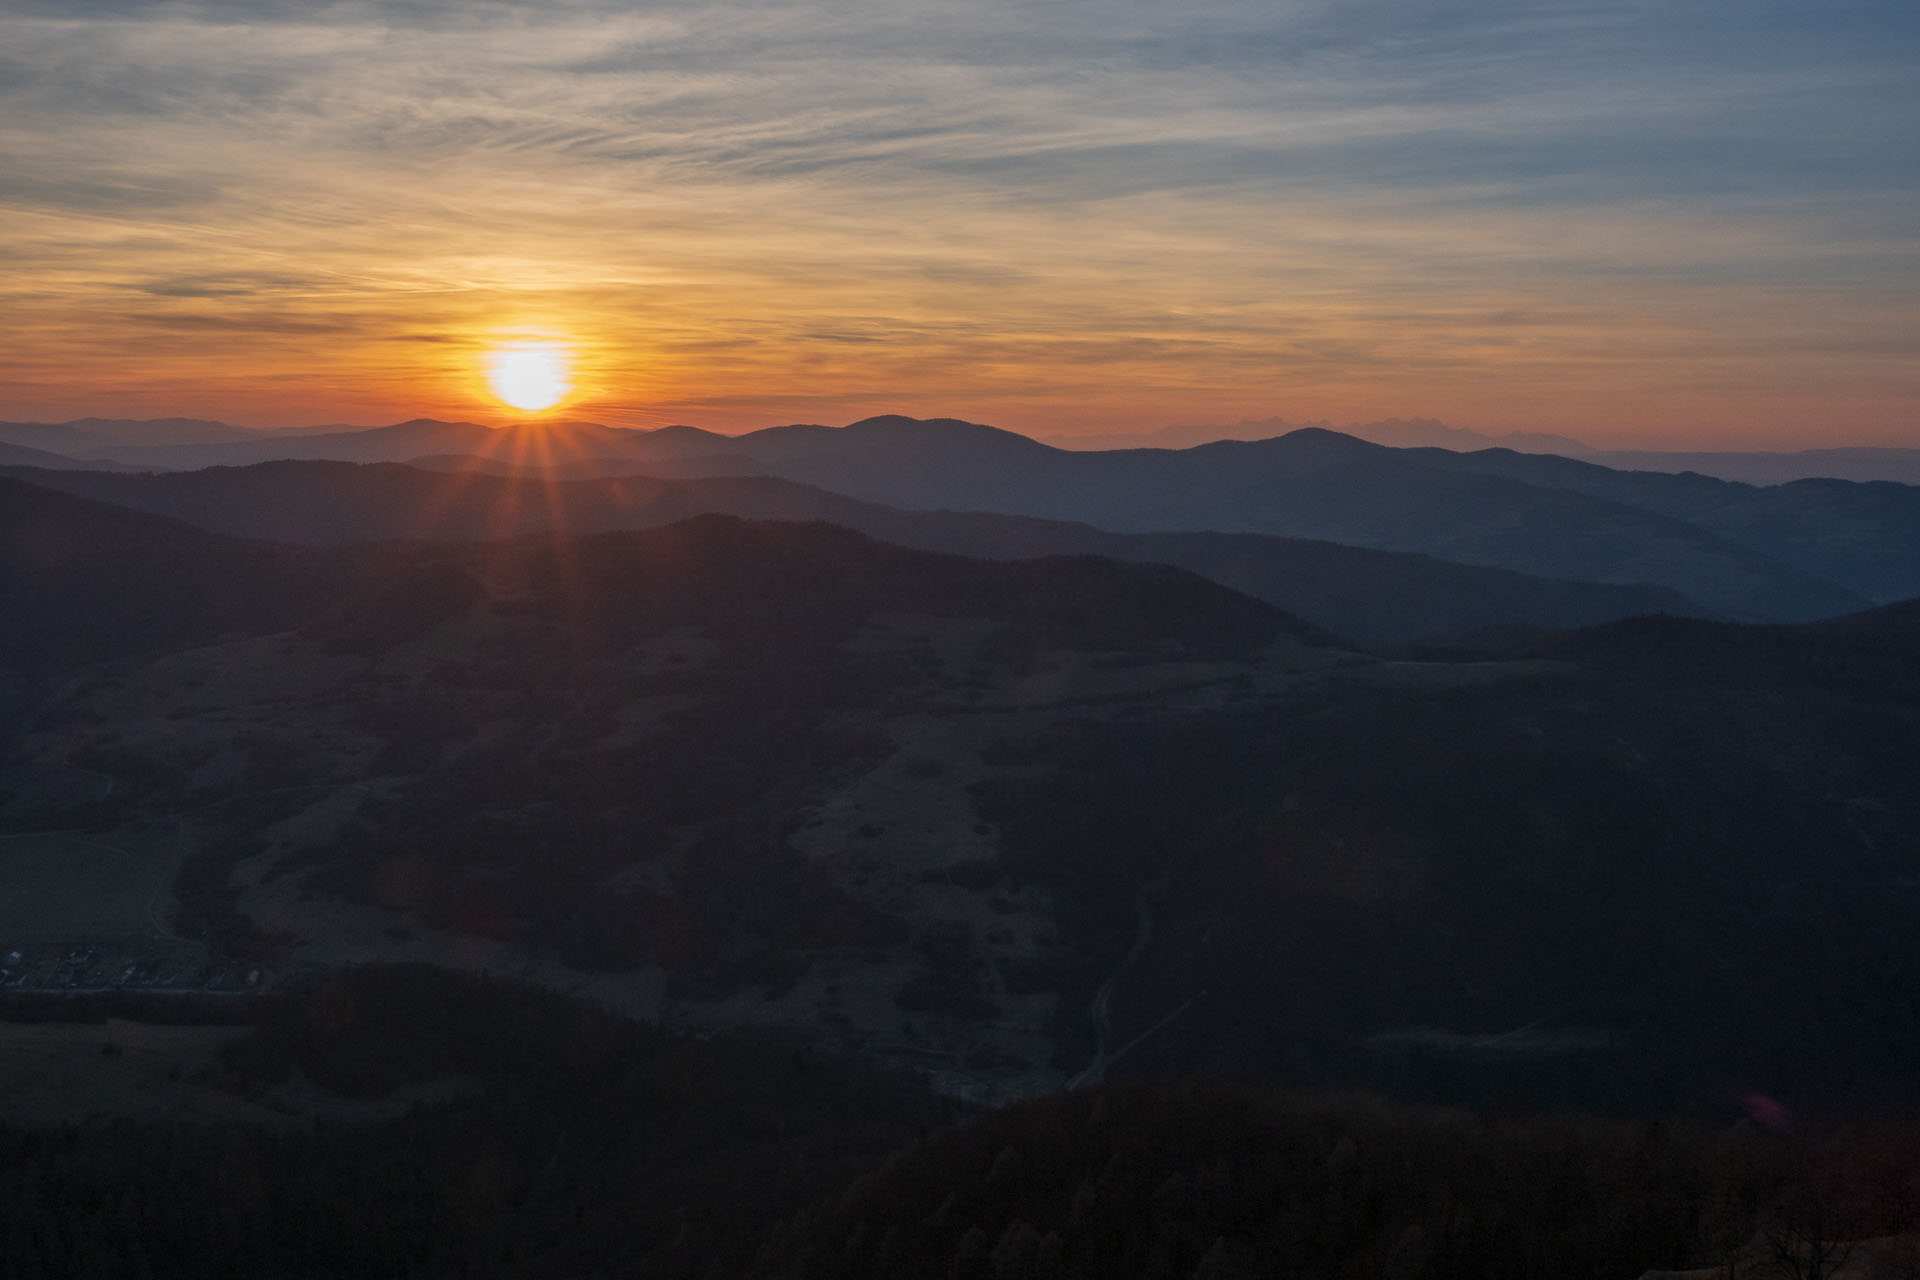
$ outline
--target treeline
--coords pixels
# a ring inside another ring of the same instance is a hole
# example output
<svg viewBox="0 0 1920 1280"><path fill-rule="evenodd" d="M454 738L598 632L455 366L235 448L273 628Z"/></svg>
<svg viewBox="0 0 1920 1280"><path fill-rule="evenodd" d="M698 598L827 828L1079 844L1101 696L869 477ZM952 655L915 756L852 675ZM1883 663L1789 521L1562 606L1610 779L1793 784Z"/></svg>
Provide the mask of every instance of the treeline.
<svg viewBox="0 0 1920 1280"><path fill-rule="evenodd" d="M312 981L228 1050L210 1084L255 1097L297 1077L339 1096L372 1100L409 1087L422 1099L392 1121L265 1128L242 1124L168 1125L131 1120L49 1132L0 1127L0 1273L9 1277L520 1276L647 1275L697 1277L741 1275L773 1218L790 1213L954 1113L913 1081L781 1046L671 1036L546 992L416 966L362 968Z"/></svg>
<svg viewBox="0 0 1920 1280"><path fill-rule="evenodd" d="M167 989L116 986L104 989L67 990L17 989L0 990L0 1021L26 1023L98 1023L113 1019L176 1025L235 1025L249 1023L271 1015L283 1002L277 993Z"/></svg>
<svg viewBox="0 0 1920 1280"><path fill-rule="evenodd" d="M276 1086L299 1079L342 1098L376 1099L407 1089L417 1101L395 1119L374 1123L312 1120L275 1127L119 1122L50 1132L0 1128L0 1265L7 1277L630 1276L677 1280L817 1280L945 1277L951 1280L1232 1280L1239 1277L1392 1280L1629 1280L1646 1270L1756 1257L1772 1241L1833 1243L1920 1227L1920 1124L1888 1122L1817 1134L1480 1113L1214 1084L1129 1085L1047 1098L968 1120L910 1079L777 1045L671 1036L546 992L409 965L326 975L290 992L280 1010L232 1045L207 1083L272 1102ZM1875 1275L1901 1278L1896 1255Z"/></svg>
<svg viewBox="0 0 1920 1280"><path fill-rule="evenodd" d="M1359 1096L1311 1097L1220 1085L1130 1085L1013 1107L899 1155L837 1199L781 1223L751 1273L766 1280L947 1277L951 1280L1307 1280L1629 1280L1652 1268L1711 1266L1770 1256L1772 1243L1805 1249L1920 1227L1920 1126L1889 1124L1816 1137L1759 1133L1750 1124L1724 1129L1406 1108ZM1870 1275L1916 1275L1893 1250Z"/></svg>

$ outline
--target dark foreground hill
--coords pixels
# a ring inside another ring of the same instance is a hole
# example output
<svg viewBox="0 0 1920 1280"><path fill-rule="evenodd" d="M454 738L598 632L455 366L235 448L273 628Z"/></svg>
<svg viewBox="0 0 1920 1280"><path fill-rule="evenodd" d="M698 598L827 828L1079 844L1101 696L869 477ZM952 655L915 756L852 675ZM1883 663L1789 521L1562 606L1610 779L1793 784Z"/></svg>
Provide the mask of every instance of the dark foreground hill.
<svg viewBox="0 0 1920 1280"><path fill-rule="evenodd" d="M187 1125L135 1118L65 1128L0 1124L0 1249L18 1280L315 1276L633 1277L680 1280L744 1277L1173 1280L1283 1276L1423 1280L1630 1280L1651 1268L1696 1265L1742 1280L1779 1276L1773 1247L1818 1246L1853 1259L1852 1275L1910 1275L1915 1242L1886 1236L1913 1228L1915 1131L1885 1124L1831 1135L1419 1109L1372 1099L1201 1084L1095 1088L977 1116L932 1095L913 1077L757 1039L697 1039L650 1028L542 991L415 966L377 966L315 977L268 999L251 1025L228 1032L189 1082L163 1060L124 1069L153 1094L184 1088L247 1114ZM120 1065L139 1057L155 1028L127 1023L13 1028Z"/></svg>
<svg viewBox="0 0 1920 1280"><path fill-rule="evenodd" d="M128 1072L150 1094L187 1089L238 1114L185 1125L143 1115L77 1127L29 1126L0 1098L0 1253L10 1280L97 1280L134 1275L189 1278L621 1275L694 1278L744 1275L777 1219L801 1210L952 1117L955 1109L912 1078L767 1042L699 1040L644 1026L548 992L415 966L379 966L319 977L270 998L249 1028L226 1035L190 1081L163 1059ZM9 1032L42 1032L36 1048L84 1041L94 1060L137 1058L150 1028L122 1021L102 1028L0 1025L0 1070L11 1068Z"/></svg>
<svg viewBox="0 0 1920 1280"><path fill-rule="evenodd" d="M240 586L285 553L292 603L263 588L195 633L126 629L113 657L45 702L10 749L10 768L47 785L10 788L2 818L13 833L91 826L86 840L0 863L4 923L42 951L87 932L167 947L195 965L258 956L274 970L399 957L525 974L674 1026L720 1031L750 1026L937 1073L952 1092L1004 1098L1117 1075L1211 1072L1303 1083L1363 1084L1417 1096L1647 1111L1727 1107L1750 1091L1796 1102L1915 1096L1920 1044L1920 947L1910 926L1920 874L1920 651L1902 608L1805 629L1662 620L1622 621L1506 662L1380 662L1327 647L1320 631L1180 570L1088 559L987 562L899 549L838 528L705 517L642 533L281 552L44 494L95 523L60 572L136 599L139 573L231 555ZM16 590L9 625L58 630L45 616L82 603ZM25 907L84 873L94 896ZM61 770L85 770L91 797L76 807Z"/></svg>
<svg viewBox="0 0 1920 1280"><path fill-rule="evenodd" d="M496 487L481 510L459 509L445 522L462 535L505 537L557 523L562 528L489 549L399 542L423 524L418 516L396 521L394 498L431 504L437 495L417 483L429 476L406 468L346 469L347 486L329 486L317 505L338 512L334 497L369 498L362 476L391 483L370 492L376 509L348 513L367 540L324 551L226 534L0 477L0 599L9 600L14 654L60 649L76 664L105 652L142 651L229 631L261 633L327 618L336 629L383 628L408 603L393 582L451 581L465 570L496 573L503 562L542 591L562 591L569 618L584 625L644 613L643 629L712 610L831 615L840 622L881 608L950 612L977 609L1027 621L1073 615L1087 645L1108 641L1123 649L1146 633L1229 649L1278 626L1306 635L1314 629L1192 576L1156 566L1126 567L1098 559L997 563L888 546L825 524L758 526L715 515L674 530L660 528L716 504L661 482L634 481L655 499L640 504L639 523L653 532L575 541L571 526L618 519L496 519L500 505L538 502L540 485ZM733 504L811 512L813 496L779 485ZM263 502L316 495L274 485L222 495ZM217 472L179 476L187 484L224 478ZM284 515L265 528L300 527L299 517ZM215 525L221 513L184 503ZM427 522L424 530L445 537L451 531Z"/></svg>
<svg viewBox="0 0 1920 1280"><path fill-rule="evenodd" d="M1562 581L1435 560L1430 557L1251 534L1113 534L1082 524L965 512L915 512L860 501L770 476L668 480L635 475L557 482L547 477L326 462L283 462L162 475L102 477L23 470L11 473L44 486L182 519L208 529L245 537L324 545L392 538L497 539L544 531L584 533L653 527L709 511L757 519L826 520L899 545L1000 560L1078 554L1175 565L1271 603L1362 644L1391 648L1508 628L1570 628L1642 613L1703 614L1704 607L1663 588Z"/></svg>
<svg viewBox="0 0 1920 1280"><path fill-rule="evenodd" d="M1447 1097L1641 1105L1756 1091L1833 1097L1909 1091L1920 1022L1909 984L1920 959L1902 919L1911 910L1920 816L1906 781L1920 765L1920 682L1914 638L1876 626L1820 632L1649 620L1615 625L1553 649L1554 665L1447 688L1419 678L1324 687L1279 718L1232 710L1149 726L1088 726L1003 746L1004 759L1057 771L984 787L981 810L1006 831L1009 864L1088 901L1106 869L1133 859L1133 875L1113 878L1104 915L1111 950L1154 925L1106 1005L1116 1028L1094 1044L1154 1032L1132 1049L1137 1070L1252 1069L1300 1080L1355 1080Z"/></svg>
<svg viewBox="0 0 1920 1280"><path fill-rule="evenodd" d="M1891 1278L1909 1273L1920 1253L1912 1237L1873 1240L1913 1228L1912 1167L1917 1137L1910 1127L1857 1133L1838 1143L1518 1115L1490 1116L1386 1106L1372 1098L1289 1096L1268 1091L1190 1085L1099 1090L1013 1107L899 1155L830 1204L783 1222L753 1275L1131 1277L1282 1277L1630 1280L1656 1268L1699 1267L1703 1278L1836 1275ZM1844 1272L1807 1267L1813 1248L1854 1267Z"/></svg>
<svg viewBox="0 0 1920 1280"><path fill-rule="evenodd" d="M313 568L320 557L309 551L240 541L169 519L70 496L0 476L0 669L35 672L70 670L126 652L150 652L187 641L204 641L231 631L273 631L311 612Z"/></svg>

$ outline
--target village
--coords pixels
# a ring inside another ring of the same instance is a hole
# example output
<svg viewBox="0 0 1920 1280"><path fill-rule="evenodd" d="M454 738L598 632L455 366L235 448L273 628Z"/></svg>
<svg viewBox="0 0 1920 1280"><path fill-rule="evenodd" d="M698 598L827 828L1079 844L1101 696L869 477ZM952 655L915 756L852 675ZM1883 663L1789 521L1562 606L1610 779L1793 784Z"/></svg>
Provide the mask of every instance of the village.
<svg viewBox="0 0 1920 1280"><path fill-rule="evenodd" d="M70 939L57 944L28 945L0 942L0 994L93 996L121 991L207 996L238 996L263 993L274 985L271 972L253 961L209 955L202 947L170 946L154 938Z"/></svg>

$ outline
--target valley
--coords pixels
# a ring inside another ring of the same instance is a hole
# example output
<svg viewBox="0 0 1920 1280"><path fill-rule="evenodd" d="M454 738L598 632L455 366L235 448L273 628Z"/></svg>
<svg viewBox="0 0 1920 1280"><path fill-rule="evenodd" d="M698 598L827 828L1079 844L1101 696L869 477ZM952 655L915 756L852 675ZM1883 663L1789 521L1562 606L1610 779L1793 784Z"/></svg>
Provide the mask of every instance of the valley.
<svg viewBox="0 0 1920 1280"><path fill-rule="evenodd" d="M1250 1105L1271 1141L1343 1148L1322 1122L1412 1152L1462 1114L1608 1117L1564 1140L1541 1118L1484 1148L1497 1164L1537 1141L1595 1169L1645 1126L1750 1124L1765 1116L1901 1114L1917 1104L1914 910L1920 885L1920 634L1910 600L1806 622L1735 622L1661 587L1564 582L1392 553L1242 534L1122 534L1032 519L876 506L774 477L568 479L317 461L170 475L20 472L0 482L0 650L13 713L0 810L0 1128L41 1169L66 1124L88 1160L114 1160L102 1134L134 1132L155 1158L199 1161L204 1137L334 1182L262 1174L262 1195L325 1194L341 1222L386 1209L455 1233L477 1219L406 1198L473 1148L500 1164L471 1202L504 1214L500 1250L579 1258L548 1236L571 1179L595 1180L593 1239L641 1241L649 1275L777 1274L794 1247L863 1257L878 1247L835 1207L918 1196L912 1139L956 1153L993 1125L1065 1171L1082 1148L1052 1146L1050 1118L1089 1105L1137 1106L1148 1129L1224 1080L1256 1093L1209 1095L1184 1141L1201 1168L1218 1118ZM1614 1250L1542 1207L1596 1271L1734 1247L1737 1217L1663 1220L1659 1248ZM1021 1224L955 1189L955 1208L911 1236L925 1256L972 1256L959 1214L1027 1250ZM1021 1195L1092 1260L1084 1196L1046 1181ZM1792 1186L1784 1152L1762 1142L1697 1185ZM1342 1256L1376 1260L1444 1220L1407 1201L1388 1236L1357 1229ZM1201 1260L1211 1242L1146 1211L1138 1248ZM386 1197L366 1202L346 1174L361 1142L386 1152ZM1412 1108L1378 1121L1304 1101L1354 1093ZM782 1226L717 1189L735 1175L766 1185ZM636 1237L618 1206L632 1193L652 1226ZM636 1142L680 1124L679 1145L644 1154ZM1899 1213L1861 1210L1852 1221L1895 1229ZM869 1118L848 1111L862 1092L888 1100ZM1498 1256L1479 1236L1447 1257Z"/></svg>
<svg viewBox="0 0 1920 1280"><path fill-rule="evenodd" d="M998 874L999 838L976 812L971 793L986 780L1031 771L985 763L991 744L1073 723L1275 702L1361 658L1282 639L1239 657L1015 645L997 619L877 612L838 642L759 656L747 670L727 664L742 635L642 626L635 643L535 696L499 664L568 663L566 631L479 599L401 641L351 655L310 636L261 637L176 652L45 706L21 745L24 768L95 770L128 799L115 826L86 838L100 869L50 896L28 881L70 836L19 836L5 863L25 912L9 934L40 950L52 939L148 938L152 948L189 929L214 957L244 953L273 974L384 961L423 960L550 985L651 1021L710 1032L757 1028L928 1069L968 1096L1001 1098L1057 1089L1058 994L1043 979L1068 954L1046 895ZM804 733L830 735L798 759L769 755L744 782L773 794L759 798L711 779L770 747L760 696L806 697ZM708 900L711 864L756 867L777 858L764 872L801 898L765 908ZM556 788L568 806L559 838L527 839L528 812L552 807ZM729 684L767 681L744 707ZM763 820L740 811L778 798ZM25 985L59 989L30 970Z"/></svg>

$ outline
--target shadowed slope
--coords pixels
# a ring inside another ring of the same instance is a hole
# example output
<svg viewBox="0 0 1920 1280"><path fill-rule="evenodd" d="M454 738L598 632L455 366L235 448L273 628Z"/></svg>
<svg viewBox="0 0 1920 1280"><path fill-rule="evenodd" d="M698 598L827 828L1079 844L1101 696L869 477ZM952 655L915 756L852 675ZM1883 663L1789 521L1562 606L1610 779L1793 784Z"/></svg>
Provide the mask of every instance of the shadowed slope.
<svg viewBox="0 0 1920 1280"><path fill-rule="evenodd" d="M0 442L0 467L36 468L58 470L76 470L113 472L134 470L124 464L100 460L85 460L37 448L16 444Z"/></svg>
<svg viewBox="0 0 1920 1280"><path fill-rule="evenodd" d="M313 551L241 541L167 519L58 493L0 477L0 663L33 671L70 668L103 658L236 631L277 629L313 612L312 575L319 558Z"/></svg>
<svg viewBox="0 0 1920 1280"><path fill-rule="evenodd" d="M1182 451L1148 450L1076 453L991 438L992 448L974 449L972 437L945 433L933 450L904 430L772 466L776 473L861 498L911 507L968 509L1081 521L1119 532L1216 531L1251 532L1429 554L1457 562L1578 580L1665 585L1718 610L1755 618L1808 619L1859 608L1866 600L1676 517L1608 498L1463 467L1423 465L1418 451L1399 451L1320 429L1304 429L1274 440L1222 442Z"/></svg>
<svg viewBox="0 0 1920 1280"><path fill-rule="evenodd" d="M1242 532L1325 540L1565 579L1665 586L1718 611L1755 620L1792 621L1832 615L1920 590L1920 568L1911 568L1915 499L1842 490L1780 494L1698 476L1626 472L1552 455L1388 448L1317 427L1259 441L1223 441L1182 450L1068 451L978 423L888 415L837 428L794 424L730 438L684 426L644 432L569 421L503 429L423 420L363 431L283 433L246 441L146 448L135 459L122 444L106 456L176 467L296 458L380 461L473 453L492 466L624 470L639 464L678 476L770 473L869 501L913 508L969 510L1083 522L1115 532Z"/></svg>
<svg viewBox="0 0 1920 1280"><path fill-rule="evenodd" d="M34 472L36 482L186 519L228 533L323 544L390 537L495 538L554 528L577 532L649 527L709 511L760 519L827 520L900 545L993 558L1083 555L1177 565L1262 599L1365 644L1385 646L1509 626L1568 627L1645 612L1705 613L1678 593L1650 587L1555 581L1499 570L1451 564L1422 556L1247 534L1112 534L1087 525L990 514L902 511L769 477L720 477L675 481L639 476L564 482L470 471L448 474L395 466L305 462L124 478L78 478Z"/></svg>

